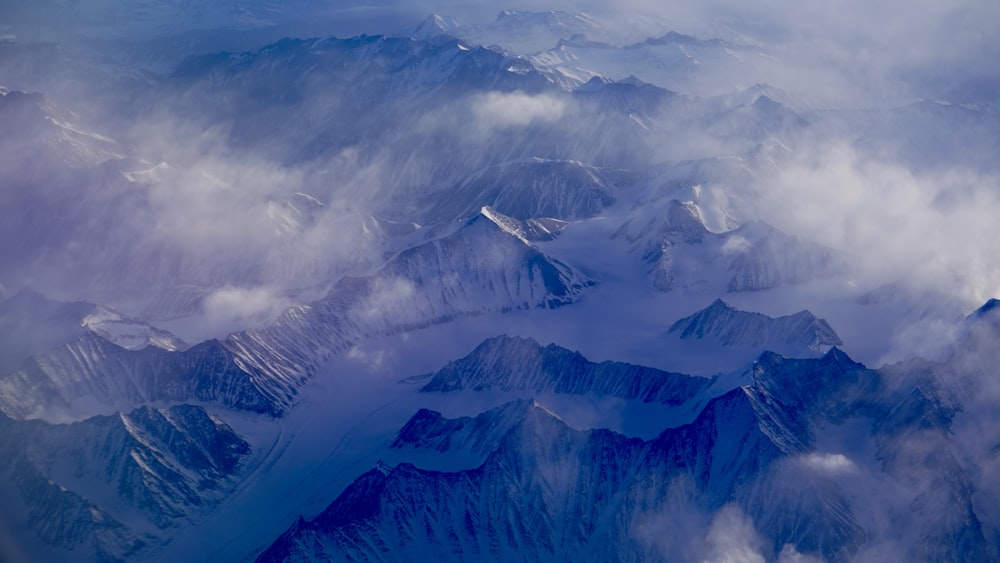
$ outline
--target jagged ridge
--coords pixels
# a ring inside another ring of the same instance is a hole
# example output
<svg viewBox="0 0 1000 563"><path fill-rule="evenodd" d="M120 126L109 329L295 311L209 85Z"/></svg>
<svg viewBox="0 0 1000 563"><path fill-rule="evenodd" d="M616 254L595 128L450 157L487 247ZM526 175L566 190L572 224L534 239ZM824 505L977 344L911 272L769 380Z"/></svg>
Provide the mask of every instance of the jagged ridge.
<svg viewBox="0 0 1000 563"><path fill-rule="evenodd" d="M615 362L594 363L589 361L579 353L553 345L542 347L535 340L504 335L485 341L466 357L452 362L431 376L430 381L422 387L421 392L443 392L467 389L473 390L528 391L535 393L549 392L614 397L651 403L678 405L687 401L712 384L714 379L688 376L630 364Z"/></svg>
<svg viewBox="0 0 1000 563"><path fill-rule="evenodd" d="M251 447L228 426L196 406L180 405L165 409L141 407L129 413L97 417L67 425L54 425L37 421L15 421L0 414L0 471L9 471L26 508L28 523L46 542L81 553L81 559L110 560L136 556L143 549L161 541L168 528L186 524L224 498ZM18 518L12 511L6 518Z"/></svg>
<svg viewBox="0 0 1000 563"><path fill-rule="evenodd" d="M344 350L355 340L371 336L397 333L451 320L458 317L539 307L552 308L572 303L592 282L565 264L546 255L529 243L528 239L497 214L486 211L461 224L457 229L402 252L370 277L341 279L325 298L311 305L291 308L269 329L239 333L230 336L226 345L236 351L238 363L252 373L260 373L275 381L293 381L304 376L318 361Z"/></svg>
<svg viewBox="0 0 1000 563"><path fill-rule="evenodd" d="M914 498L918 517L905 508L897 517L920 523L921 541L914 541L907 554L913 557L987 556L996 551L980 530L980 522L970 503L969 479L945 440L950 416L924 394L885 386L882 374L865 368L834 348L820 359L794 360L767 353L753 367L754 383L711 400L693 423L666 431L649 442L624 437L606 430L573 431L538 404L516 403L474 419L446 419L430 411L422 411L401 431L399 441L438 449L488 443L496 427L481 423L503 411L523 413L479 468L452 473L427 471L403 463L393 469L381 464L351 485L317 519L297 521L257 561L336 558L350 560L433 558L447 561L522 558L569 560L593 558L638 561L672 554L693 556L690 534L705 533L691 522L706 522L723 507L736 507L750 517L764 539L763 558L772 560L787 546L834 561L847 561L872 538L859 516L867 501L846 495L835 472L812 465L825 458L851 465L847 458L815 453L817 434L853 420L867 421L888 477L911 488L916 477L907 464L926 449L917 444L931 438L943 457L932 465L942 494L927 490ZM636 526L656 526L661 521L656 542L645 542L635 534ZM673 513L687 522L684 534L671 534ZM418 424L429 431L425 440L415 428Z"/></svg>
<svg viewBox="0 0 1000 563"><path fill-rule="evenodd" d="M741 311L730 306L721 299L716 299L711 305L687 317L680 319L670 326L667 332L678 335L682 339L714 339L726 346L748 346L778 351L793 350L824 352L843 343L826 321L815 316L806 310L791 315L774 318L760 313Z"/></svg>
<svg viewBox="0 0 1000 563"><path fill-rule="evenodd" d="M91 332L76 340L48 353L32 357L18 370L0 379L0 409L13 418L71 419L157 401L180 402L195 400L218 403L228 407L278 416L287 404L287 398L276 395L238 367L232 354L218 341L207 341L184 351L172 352L153 347L128 351Z"/></svg>

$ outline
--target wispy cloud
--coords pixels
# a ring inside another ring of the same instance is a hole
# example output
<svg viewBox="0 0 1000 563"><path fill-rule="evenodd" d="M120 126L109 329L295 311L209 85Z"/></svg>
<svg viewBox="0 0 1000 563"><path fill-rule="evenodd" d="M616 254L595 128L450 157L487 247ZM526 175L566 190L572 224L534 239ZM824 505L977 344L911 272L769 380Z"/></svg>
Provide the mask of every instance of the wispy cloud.
<svg viewBox="0 0 1000 563"><path fill-rule="evenodd" d="M920 289L933 289L965 299L969 304L980 303L1000 292L1000 268L994 258L1000 250L997 243L995 218L1000 210L1000 178L966 169L948 169L923 172L864 153L844 142L809 147L765 180L764 203L765 215L778 226L818 241L849 256L852 270L862 284L873 287L902 280Z"/></svg>

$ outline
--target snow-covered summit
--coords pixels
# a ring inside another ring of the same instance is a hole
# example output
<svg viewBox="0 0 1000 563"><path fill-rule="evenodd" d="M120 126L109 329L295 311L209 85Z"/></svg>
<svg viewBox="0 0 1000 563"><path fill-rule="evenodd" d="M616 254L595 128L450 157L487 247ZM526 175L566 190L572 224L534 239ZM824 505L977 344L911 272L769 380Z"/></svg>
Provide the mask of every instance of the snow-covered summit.
<svg viewBox="0 0 1000 563"><path fill-rule="evenodd" d="M476 172L465 178L444 199L435 194L433 205L427 215L430 222L472 216L486 205L504 214L521 220L548 218L569 221L593 216L614 202L620 184L629 184L629 175L620 170L609 170L572 160L556 160L537 158L529 158L489 167Z"/></svg>
<svg viewBox="0 0 1000 563"><path fill-rule="evenodd" d="M153 346L169 351L174 351L186 349L188 345L167 331L149 325L104 306L98 306L82 320L82 325L90 331L123 348L130 350L139 350L149 346Z"/></svg>
<svg viewBox="0 0 1000 563"><path fill-rule="evenodd" d="M601 19L582 12L571 12L552 10L538 12L506 9L499 12L494 20L486 23L464 24L448 16L431 15L415 28L405 32L412 37L425 38L443 34L455 36L472 45L490 46L495 45L519 54L529 54L552 48L563 40L586 38L590 40L615 41L614 35Z"/></svg>
<svg viewBox="0 0 1000 563"><path fill-rule="evenodd" d="M693 398L712 384L714 379L688 376L620 362L591 362L577 352L551 344L544 347L533 339L503 335L484 341L466 357L453 361L430 377L429 381L422 387L421 392L445 392L463 390L529 391L533 393L558 393L616 398L671 405L680 405Z"/></svg>
<svg viewBox="0 0 1000 563"><path fill-rule="evenodd" d="M454 17L435 14L431 14L424 19L420 24L406 32L410 37L417 39L427 39L442 35L454 35L464 27Z"/></svg>
<svg viewBox="0 0 1000 563"><path fill-rule="evenodd" d="M168 404L195 401L277 416L287 407L288 398L277 393L272 382L243 370L236 362L233 353L216 340L210 340L180 351L169 351L154 345L132 350L114 344L97 333L88 331L78 338L44 353L34 355L22 364L20 369L0 377L0 411L15 419L41 419L53 422L65 422L132 409L149 403Z"/></svg>
<svg viewBox="0 0 1000 563"><path fill-rule="evenodd" d="M711 232L706 225L706 211L701 202L693 200L662 199L638 205L613 236L624 239L649 267L652 285L661 292L682 288L704 287L718 293L766 290L788 284L795 284L835 274L844 267L833 250L784 232L763 221L748 221L733 229L723 232ZM709 207L707 211L713 214L724 211ZM692 190L696 196L702 187L694 186Z"/></svg>
<svg viewBox="0 0 1000 563"><path fill-rule="evenodd" d="M759 313L742 311L730 306L721 299L716 299L707 307L687 317L680 319L671 325L668 332L682 339L691 339L715 341L725 346L752 347L771 350L788 355L826 353L831 347L840 346L844 343L826 321L805 310L786 316L772 317Z"/></svg>

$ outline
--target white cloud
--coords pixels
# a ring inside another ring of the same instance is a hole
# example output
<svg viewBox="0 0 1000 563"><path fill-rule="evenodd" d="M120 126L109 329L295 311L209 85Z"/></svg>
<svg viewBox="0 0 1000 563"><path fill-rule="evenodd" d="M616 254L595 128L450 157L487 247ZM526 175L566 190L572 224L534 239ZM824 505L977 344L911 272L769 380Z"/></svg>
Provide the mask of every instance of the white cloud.
<svg viewBox="0 0 1000 563"><path fill-rule="evenodd" d="M205 297L202 303L202 311L208 323L215 326L223 327L230 326L262 325L272 320L289 305L288 301L282 297L271 288L261 287L245 288L230 286L226 286L214 291Z"/></svg>
<svg viewBox="0 0 1000 563"><path fill-rule="evenodd" d="M726 240L722 248L723 254L728 255L741 254L747 252L751 247L751 243L744 237L740 235L733 235Z"/></svg>
<svg viewBox="0 0 1000 563"><path fill-rule="evenodd" d="M503 93L499 92L492 92L473 98L472 107L473 114L479 126L487 131L497 129L526 126L536 121L553 121L560 118L566 110L566 104L564 100L546 94L532 95L522 92Z"/></svg>
<svg viewBox="0 0 1000 563"><path fill-rule="evenodd" d="M823 563L822 559L818 557L807 555L799 553L795 547L790 544L786 544L781 551L778 558L778 563Z"/></svg>
<svg viewBox="0 0 1000 563"><path fill-rule="evenodd" d="M765 219L788 231L838 250L848 256L859 282L873 288L881 284L903 281L918 289L938 289L977 305L1000 292L1000 265L994 257L1000 255L1000 239L997 235L996 217L1000 215L1000 179L962 169L917 171L907 166L864 154L845 143L819 144L792 162L779 168L773 176L762 182Z"/></svg>
<svg viewBox="0 0 1000 563"><path fill-rule="evenodd" d="M376 278L370 290L351 310L351 316L365 323L372 323L378 326L388 319L401 319L410 320L413 316L414 302L417 290L413 282L405 278L398 277L388 279Z"/></svg>
<svg viewBox="0 0 1000 563"><path fill-rule="evenodd" d="M818 453L810 453L799 458L800 463L809 469L829 475L834 475L853 474L858 472L858 467L852 460L842 454Z"/></svg>
<svg viewBox="0 0 1000 563"><path fill-rule="evenodd" d="M761 552L764 547L764 541L758 534L751 520L735 505L727 505L715 513L706 537L707 545L707 551L703 560L707 563L764 563L765 559Z"/></svg>

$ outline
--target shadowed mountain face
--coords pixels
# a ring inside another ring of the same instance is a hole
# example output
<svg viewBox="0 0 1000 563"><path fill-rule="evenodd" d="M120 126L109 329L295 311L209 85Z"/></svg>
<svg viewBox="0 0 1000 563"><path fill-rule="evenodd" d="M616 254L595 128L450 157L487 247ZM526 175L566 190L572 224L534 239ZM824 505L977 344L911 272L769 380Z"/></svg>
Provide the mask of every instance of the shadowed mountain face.
<svg viewBox="0 0 1000 563"><path fill-rule="evenodd" d="M410 464L380 465L360 477L317 517L295 523L257 560L280 561L303 559L390 560L432 557L448 560L500 560L526 553L541 560L599 556L639 561L675 553L698 554L698 534L705 535L720 515L733 512L754 522L761 555L770 559L789 549L836 562L864 554L883 531L871 511L904 519L936 532L907 546L907 556L961 558L995 555L997 547L982 532L981 512L970 509L974 469L959 462L954 445L947 442L955 412L917 387L896 387L893 379L861 366L835 348L820 359L792 360L768 353L753 366L753 384L713 398L691 424L665 430L652 441L633 440L606 430L574 431L538 402L515 402L473 418L449 419L422 409L401 429L393 446L441 452L470 450L486 456L479 468L452 473L423 470ZM857 497L856 481L877 478L909 492L915 476L907 465L927 439L941 448L934 464L921 463L949 493L926 491L881 506L882 499ZM487 360L481 351L493 341L462 362L478 358L481 367L495 373L505 362L524 370L523 355L509 353L504 360ZM687 537L667 531L684 520L695 535ZM665 525L663 537L648 534Z"/></svg>
<svg viewBox="0 0 1000 563"><path fill-rule="evenodd" d="M468 389L472 390L525 391L532 393L548 392L609 397L673 405L685 403L712 384L713 380L673 373L617 362L592 363L577 352L553 345L543 347L533 340L502 336L484 342L468 356L450 363L441 370L431 375L429 381L421 388L421 392L444 392Z"/></svg>
<svg viewBox="0 0 1000 563"><path fill-rule="evenodd" d="M53 425L36 421L15 421L5 416L0 421L4 437L0 445L5 460L0 468L13 477L9 484L15 490L11 506L25 506L28 523L50 547L71 550L86 560L117 560L130 557L168 536L172 527L183 526L218 504L234 487L245 458L250 452L249 444L226 425L197 406L181 405L167 409L139 408L126 414L92 418L69 425Z"/></svg>
<svg viewBox="0 0 1000 563"><path fill-rule="evenodd" d="M843 343L826 321L818 318L808 311L801 311L792 315L774 318L758 313L740 311L718 299L705 309L675 322L667 331L683 339L714 340L725 346L741 346L770 349L781 352L786 351L812 353L822 353Z"/></svg>

